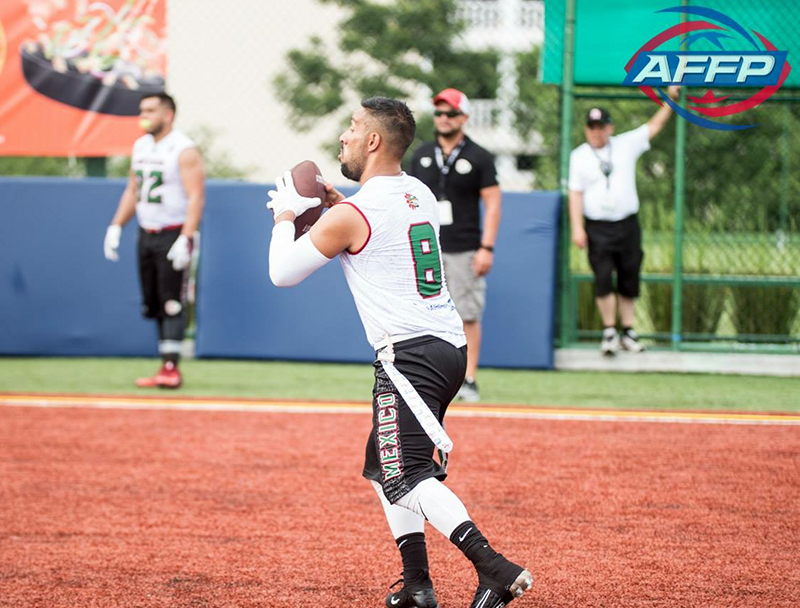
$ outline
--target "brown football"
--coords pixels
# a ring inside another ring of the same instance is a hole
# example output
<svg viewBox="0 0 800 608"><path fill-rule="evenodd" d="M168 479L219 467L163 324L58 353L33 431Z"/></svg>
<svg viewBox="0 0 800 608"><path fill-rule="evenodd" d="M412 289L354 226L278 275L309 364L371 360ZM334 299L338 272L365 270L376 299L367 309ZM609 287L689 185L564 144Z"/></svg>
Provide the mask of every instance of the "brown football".
<svg viewBox="0 0 800 608"><path fill-rule="evenodd" d="M319 197L323 204L308 210L295 219L295 239L299 238L306 232L310 230L313 225L320 217L323 212L326 193L324 185L324 180L318 167L313 161L307 160L298 164L291 169L291 173L295 188L300 195L306 197Z"/></svg>

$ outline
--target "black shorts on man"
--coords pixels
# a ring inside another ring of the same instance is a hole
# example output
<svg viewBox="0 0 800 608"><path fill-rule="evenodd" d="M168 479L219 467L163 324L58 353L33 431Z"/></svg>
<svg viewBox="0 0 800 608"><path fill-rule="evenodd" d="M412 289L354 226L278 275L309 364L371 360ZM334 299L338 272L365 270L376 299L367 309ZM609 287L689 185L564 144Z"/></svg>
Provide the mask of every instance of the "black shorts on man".
<svg viewBox="0 0 800 608"><path fill-rule="evenodd" d="M186 324L186 299L189 270L176 271L167 257L168 252L181 233L180 227L153 233L139 228L138 250L139 272L142 291L142 313L144 317L158 320L159 340L178 341L183 340Z"/></svg>
<svg viewBox="0 0 800 608"><path fill-rule="evenodd" d="M373 427L367 442L363 477L381 483L386 498L392 503L403 497L421 481L433 477L441 481L446 478L445 466L434 458L435 446L386 373L380 360L374 361L375 382L373 393ZM466 347L458 348L443 340L430 335L394 343L395 367L408 380L441 424L448 406L462 385L466 370Z"/></svg>
<svg viewBox="0 0 800 608"><path fill-rule="evenodd" d="M588 241L588 254L590 265L595 276L595 293L597 297L605 297L614 291L612 274L616 269L617 277L617 291L621 296L633 299L638 297L640 292L640 271L643 259L643 252L641 246L641 231L636 213L618 221L610 221L585 219L585 225Z"/></svg>

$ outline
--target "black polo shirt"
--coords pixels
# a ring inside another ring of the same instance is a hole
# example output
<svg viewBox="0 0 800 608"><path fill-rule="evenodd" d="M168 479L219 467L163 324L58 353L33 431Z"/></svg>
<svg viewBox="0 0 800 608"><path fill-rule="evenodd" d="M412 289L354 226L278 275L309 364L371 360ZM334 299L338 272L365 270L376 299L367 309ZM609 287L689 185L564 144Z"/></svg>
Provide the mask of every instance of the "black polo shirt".
<svg viewBox="0 0 800 608"><path fill-rule="evenodd" d="M453 204L453 225L441 226L440 233L441 247L444 252L453 253L478 249L481 242L481 230L479 201L481 189L498 185L496 170L492 154L474 142L469 137L465 137L465 143L447 177L444 194L439 192L440 182L440 169L436 161L435 149L437 145L436 141L424 142L413 153L409 173L427 185L439 199L447 199ZM447 162L447 156L443 154L443 161Z"/></svg>

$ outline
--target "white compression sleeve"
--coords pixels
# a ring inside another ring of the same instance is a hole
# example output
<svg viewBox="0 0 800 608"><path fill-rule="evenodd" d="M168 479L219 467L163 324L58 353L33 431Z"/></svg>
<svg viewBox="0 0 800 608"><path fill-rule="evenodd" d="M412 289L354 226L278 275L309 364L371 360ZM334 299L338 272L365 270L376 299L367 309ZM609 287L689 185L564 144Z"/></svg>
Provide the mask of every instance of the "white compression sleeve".
<svg viewBox="0 0 800 608"><path fill-rule="evenodd" d="M295 286L331 260L318 250L311 240L308 232L295 241L294 236L295 230L294 223L289 221L281 221L273 227L269 253L269 274L274 285L281 287Z"/></svg>
<svg viewBox="0 0 800 608"><path fill-rule="evenodd" d="M449 539L456 527L470 519L466 508L458 497L447 487L435 478L428 478L419 483L408 494L397 500L395 504L410 510L426 518L441 533Z"/></svg>
<svg viewBox="0 0 800 608"><path fill-rule="evenodd" d="M392 505L386 498L380 484L372 480L370 480L382 504L389 526L394 538L397 539L408 534L424 532L424 518L416 513L412 511L397 505Z"/></svg>

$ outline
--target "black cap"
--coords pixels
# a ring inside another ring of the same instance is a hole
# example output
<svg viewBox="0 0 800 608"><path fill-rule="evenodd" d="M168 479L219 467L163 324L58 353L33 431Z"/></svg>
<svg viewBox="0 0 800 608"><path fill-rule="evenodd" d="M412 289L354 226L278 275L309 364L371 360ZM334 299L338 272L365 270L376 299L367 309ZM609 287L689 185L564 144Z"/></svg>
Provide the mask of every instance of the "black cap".
<svg viewBox="0 0 800 608"><path fill-rule="evenodd" d="M606 109L598 107L593 107L588 110L586 117L586 125L597 124L610 124L613 122L610 114Z"/></svg>

